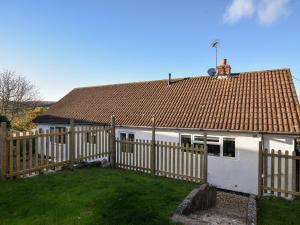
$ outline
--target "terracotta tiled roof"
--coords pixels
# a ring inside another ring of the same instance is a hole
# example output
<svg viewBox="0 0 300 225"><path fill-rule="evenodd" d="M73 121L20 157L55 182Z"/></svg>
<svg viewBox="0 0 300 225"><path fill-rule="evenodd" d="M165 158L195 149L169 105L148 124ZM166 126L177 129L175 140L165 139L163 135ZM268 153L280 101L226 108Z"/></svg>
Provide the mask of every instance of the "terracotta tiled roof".
<svg viewBox="0 0 300 225"><path fill-rule="evenodd" d="M130 126L151 126L151 118L155 117L157 127L229 130L271 132L285 132L294 133L300 131L300 107L289 68L280 70L274 70L240 73L226 79L218 79L213 77L203 76L174 80L170 86L166 80L109 85L94 87L78 88L73 90L53 106L43 115L36 119L37 123L61 122L71 118L81 121L96 123L109 123L111 115L115 115L117 125Z"/></svg>

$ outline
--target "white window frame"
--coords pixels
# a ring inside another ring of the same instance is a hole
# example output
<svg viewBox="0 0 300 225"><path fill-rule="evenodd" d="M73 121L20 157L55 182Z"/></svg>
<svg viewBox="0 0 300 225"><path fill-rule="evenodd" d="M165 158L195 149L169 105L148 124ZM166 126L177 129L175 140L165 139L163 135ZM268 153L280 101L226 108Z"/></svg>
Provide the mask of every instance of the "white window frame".
<svg viewBox="0 0 300 225"><path fill-rule="evenodd" d="M238 138L230 136L222 136L222 144L221 142L222 148L221 147L222 151L222 158L230 160L238 160L239 158L238 143ZM223 140L226 139L234 139L235 143L235 157L224 156L223 151Z"/></svg>
<svg viewBox="0 0 300 225"><path fill-rule="evenodd" d="M239 158L238 142L238 138L237 137L229 136L228 136L208 135L207 138L217 138L220 140L217 142L213 142L207 141L207 144L218 145L220 146L220 154L219 156L215 155L209 155L207 156L217 158L222 159L220 158L231 160L238 160ZM227 138L230 139L234 139L235 143L235 157L224 156L223 145L223 140ZM199 136L203 137L205 135L201 134L196 134L184 133L180 133L179 135L179 139L180 145L182 144L181 141L181 137L182 135L186 135L191 137L191 144L193 145L194 143L203 144L205 143L202 141L195 141L195 137Z"/></svg>
<svg viewBox="0 0 300 225"><path fill-rule="evenodd" d="M129 134L133 134L134 136L134 140L133 140L135 143L136 139L135 132L129 131L119 131L118 134L119 140L121 140L121 133L125 133L126 135L126 140L128 140ZM132 152L127 152L130 153L134 153Z"/></svg>
<svg viewBox="0 0 300 225"><path fill-rule="evenodd" d="M134 142L136 140L135 136L135 132L127 131L119 131L118 133L119 141L121 139L121 135L120 137L121 133L125 133L126 135L126 140L128 140L128 138L129 134L133 134L134 136Z"/></svg>

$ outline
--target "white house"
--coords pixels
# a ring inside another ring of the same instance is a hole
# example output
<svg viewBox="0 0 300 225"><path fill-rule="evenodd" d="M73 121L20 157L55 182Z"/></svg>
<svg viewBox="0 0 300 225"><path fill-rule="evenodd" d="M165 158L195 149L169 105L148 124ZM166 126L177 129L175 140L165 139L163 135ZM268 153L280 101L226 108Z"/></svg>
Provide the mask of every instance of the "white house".
<svg viewBox="0 0 300 225"><path fill-rule="evenodd" d="M295 139L300 133L300 109L290 69L283 69L236 73L231 73L231 67L227 64L226 60L222 60L222 64L218 67L218 74L214 76L202 76L177 79L160 80L90 87L76 88L55 104L45 113L35 120L39 128L50 129L68 127L70 119L74 119L77 126L95 124L104 126L109 125L111 115L115 115L117 136L122 139L151 139L151 117L155 118L157 127L156 140L203 145L203 133L207 132L208 156L208 182L220 188L247 193L258 194L258 153L260 144L263 148L293 152L295 148Z"/></svg>

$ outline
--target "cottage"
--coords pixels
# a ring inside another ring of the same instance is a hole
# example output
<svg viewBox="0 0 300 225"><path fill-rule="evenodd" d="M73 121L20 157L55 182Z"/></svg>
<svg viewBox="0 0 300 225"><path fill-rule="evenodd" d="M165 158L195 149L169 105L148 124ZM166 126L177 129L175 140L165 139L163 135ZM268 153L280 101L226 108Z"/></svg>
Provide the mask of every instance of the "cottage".
<svg viewBox="0 0 300 225"><path fill-rule="evenodd" d="M295 149L295 139L300 133L300 109L290 69L281 69L250 72L232 73L229 64L223 59L216 76L202 76L163 80L139 82L91 87L76 88L51 107L48 111L35 120L39 128L51 129L68 127L70 119L75 119L76 126L96 125L105 126L109 124L111 115L115 115L116 121L116 135L121 139L151 139L151 118L155 117L157 129L157 140L177 142L193 145L203 145L203 133L207 132L208 160L208 182L220 188L247 193L258 194L258 152L261 145L263 148L287 150L292 153Z"/></svg>

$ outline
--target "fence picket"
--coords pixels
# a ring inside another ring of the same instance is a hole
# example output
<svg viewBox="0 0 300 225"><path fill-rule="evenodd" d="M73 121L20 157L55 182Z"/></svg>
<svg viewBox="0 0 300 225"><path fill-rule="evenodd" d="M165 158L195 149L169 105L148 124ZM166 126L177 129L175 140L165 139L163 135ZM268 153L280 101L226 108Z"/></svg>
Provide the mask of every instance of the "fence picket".
<svg viewBox="0 0 300 225"><path fill-rule="evenodd" d="M42 129L40 132L40 142L41 146L40 151L40 159L41 157L40 162L41 168L44 164L44 132ZM42 170L39 171L42 172Z"/></svg>
<svg viewBox="0 0 300 225"><path fill-rule="evenodd" d="M20 167L20 141L19 137L20 135L18 131L16 134L17 141L16 139L16 167L17 177L19 177Z"/></svg>
<svg viewBox="0 0 300 225"><path fill-rule="evenodd" d="M167 178L167 160L168 146L166 141L164 144L164 174Z"/></svg>
<svg viewBox="0 0 300 225"><path fill-rule="evenodd" d="M172 168L173 178L175 178L175 173L176 175L175 170L175 158L176 154L175 153L176 150L175 145L176 145L173 141L172 146L172 160L173 158L172 163Z"/></svg>
<svg viewBox="0 0 300 225"><path fill-rule="evenodd" d="M263 156L264 158L264 193L267 193L268 189L267 191L268 183L268 150L266 149L265 148Z"/></svg>
<svg viewBox="0 0 300 225"><path fill-rule="evenodd" d="M289 181L289 172L288 174L289 166L289 162L288 155L289 155L288 151L285 151L285 197L288 197L288 189L289 183L288 185Z"/></svg>
<svg viewBox="0 0 300 225"><path fill-rule="evenodd" d="M167 177L171 177L170 173L171 175L171 158L172 144L173 143L169 142L168 153L168 160L167 158L168 166L168 174L169 176Z"/></svg>
<svg viewBox="0 0 300 225"><path fill-rule="evenodd" d="M53 166L54 162L54 130L52 129L51 128L50 133L51 137L50 135L51 148L51 163Z"/></svg>
<svg viewBox="0 0 300 225"><path fill-rule="evenodd" d="M23 166L23 177L27 176L26 175L27 164L26 157L26 139L24 138L22 142L23 142L22 145L22 154L23 164L22 162ZM24 133L23 134L24 136Z"/></svg>
<svg viewBox="0 0 300 225"><path fill-rule="evenodd" d="M49 166L49 131L47 128L46 133L46 164L45 162L46 166L46 171L50 170L49 169L48 164ZM31 142L30 138L29 141Z"/></svg>
<svg viewBox="0 0 300 225"><path fill-rule="evenodd" d="M199 175L200 179L204 179L203 173L203 169L204 165L203 164L203 160L204 146L202 145L200 145L200 177Z"/></svg>
<svg viewBox="0 0 300 225"><path fill-rule="evenodd" d="M12 178L14 170L14 151L13 140L11 137L10 144L10 149L9 153L10 157L9 170L10 177Z"/></svg>
<svg viewBox="0 0 300 225"><path fill-rule="evenodd" d="M81 149L80 153L81 151L80 159L83 159L84 155L84 140L83 127L80 127L80 132L79 130L80 134L80 151Z"/></svg>
<svg viewBox="0 0 300 225"><path fill-rule="evenodd" d="M191 145L191 149L189 150L191 150L190 155L190 177L193 177L193 168L194 154L194 145Z"/></svg>
<svg viewBox="0 0 300 225"><path fill-rule="evenodd" d="M180 175L179 177L180 173L180 143L177 143L177 149L176 147L177 157L177 179L180 179Z"/></svg>
<svg viewBox="0 0 300 225"><path fill-rule="evenodd" d="M69 151L70 153L69 146L69 136L70 132L69 128L66 128L65 141L65 161L69 161Z"/></svg>
<svg viewBox="0 0 300 225"><path fill-rule="evenodd" d="M196 145L196 148L195 152L196 150L195 155L195 176L196 180L200 179L198 177L198 164L199 162L198 161L199 149L198 145Z"/></svg>
<svg viewBox="0 0 300 225"><path fill-rule="evenodd" d="M63 129L61 129L59 130L60 134L59 137L60 135L60 159L62 163L64 160L64 140L65 142L63 132L64 132Z"/></svg>
<svg viewBox="0 0 300 225"><path fill-rule="evenodd" d="M55 141L56 147L55 162L58 163L59 161L59 134L58 129L55 129Z"/></svg>
<svg viewBox="0 0 300 225"><path fill-rule="evenodd" d="M282 159L281 154L281 150L279 150L278 153L278 171L277 169L278 173L277 173L278 175L277 180L277 184L278 196L281 196L281 175L282 177L281 168L281 161Z"/></svg>
<svg viewBox="0 0 300 225"><path fill-rule="evenodd" d="M184 151L185 147L183 143L181 146L181 179L184 179Z"/></svg>
<svg viewBox="0 0 300 225"><path fill-rule="evenodd" d="M296 158L296 153L295 150L292 154L292 194L296 193L296 177L297 173L296 166L296 161L295 156Z"/></svg>
<svg viewBox="0 0 300 225"><path fill-rule="evenodd" d="M271 194L274 194L274 149L272 149L271 152Z"/></svg>
<svg viewBox="0 0 300 225"><path fill-rule="evenodd" d="M186 161L185 166L186 167L185 170L186 168L185 175L186 176L185 179L188 180L189 170L189 162L188 164L189 153L190 147L189 149L189 144L186 144L186 158L185 156Z"/></svg>

